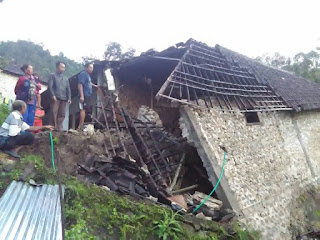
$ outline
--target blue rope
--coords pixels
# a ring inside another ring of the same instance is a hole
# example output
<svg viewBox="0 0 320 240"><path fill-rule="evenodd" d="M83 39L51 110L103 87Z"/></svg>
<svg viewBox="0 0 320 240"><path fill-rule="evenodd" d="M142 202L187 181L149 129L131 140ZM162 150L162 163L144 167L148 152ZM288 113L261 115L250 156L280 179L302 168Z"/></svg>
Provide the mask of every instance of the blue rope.
<svg viewBox="0 0 320 240"><path fill-rule="evenodd" d="M218 181L215 186L214 188L204 201L192 212L195 213L196 211L197 210L206 202L216 189L222 177L223 173L226 160L227 154L227 152L225 151L223 164L220 177L219 177Z"/></svg>

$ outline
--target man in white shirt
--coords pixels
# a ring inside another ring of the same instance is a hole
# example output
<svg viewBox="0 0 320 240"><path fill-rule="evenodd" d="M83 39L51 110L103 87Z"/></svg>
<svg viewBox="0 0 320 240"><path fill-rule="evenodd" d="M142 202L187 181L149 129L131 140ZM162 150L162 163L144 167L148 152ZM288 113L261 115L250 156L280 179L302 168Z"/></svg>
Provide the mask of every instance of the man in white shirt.
<svg viewBox="0 0 320 240"><path fill-rule="evenodd" d="M13 110L8 116L5 121L2 125L0 129L0 150L2 150L6 153L14 157L18 158L20 157L17 152L17 147L24 145L32 145L34 142L34 134L28 131L49 130L53 130L53 126L29 126L27 123L23 122L23 118L22 116L26 110L26 103L17 99L12 106Z"/></svg>

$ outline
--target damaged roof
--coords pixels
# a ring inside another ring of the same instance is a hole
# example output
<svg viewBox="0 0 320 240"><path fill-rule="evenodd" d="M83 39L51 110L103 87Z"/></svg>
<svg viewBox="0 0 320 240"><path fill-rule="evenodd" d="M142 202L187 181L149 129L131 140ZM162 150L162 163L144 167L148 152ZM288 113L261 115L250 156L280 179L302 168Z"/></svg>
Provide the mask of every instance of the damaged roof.
<svg viewBox="0 0 320 240"><path fill-rule="evenodd" d="M253 111L265 111L292 110L296 111L320 109L320 85L307 79L298 76L293 73L272 67L218 45L211 47L204 43L190 39L185 43L179 43L161 52L150 50L136 57L119 61L96 61L95 65L101 69L111 68L115 70L121 81L129 81L151 79L158 100L168 101L210 108L217 105L223 110L230 110L239 109L244 112Z"/></svg>
<svg viewBox="0 0 320 240"><path fill-rule="evenodd" d="M304 78L300 77L293 73L280 69L268 66L260 62L228 49L217 45L217 46L226 57L230 61L234 61L244 68L248 69L248 71L255 75L256 79L263 84L268 84L278 95L282 97L288 106L293 108L297 111L305 110L320 109L320 84L314 82Z"/></svg>
<svg viewBox="0 0 320 240"><path fill-rule="evenodd" d="M320 85L307 79L300 77L293 73L272 67L266 65L258 61L218 45L211 47L201 42L191 39L184 43L180 43L161 52L152 52L133 59L118 63L123 72L127 71L130 68L149 68L150 60L155 59L163 59L157 66L160 68L161 63L166 60L175 66L166 81L161 86L157 96L158 99L165 98L185 104L200 105L199 100L203 100L205 106L210 108L213 105L218 105L223 109L233 110L236 107L243 111L295 110L296 111L320 109Z"/></svg>
<svg viewBox="0 0 320 240"><path fill-rule="evenodd" d="M218 47L210 47L203 43L191 39L186 44L187 50L157 94L157 99L164 98L186 104L210 108L218 105L223 110L230 110L239 109L242 111L260 111L283 110L291 110L284 100L273 91L268 84L259 82L254 74L250 73L247 68L241 66L234 61L226 58L222 53Z"/></svg>

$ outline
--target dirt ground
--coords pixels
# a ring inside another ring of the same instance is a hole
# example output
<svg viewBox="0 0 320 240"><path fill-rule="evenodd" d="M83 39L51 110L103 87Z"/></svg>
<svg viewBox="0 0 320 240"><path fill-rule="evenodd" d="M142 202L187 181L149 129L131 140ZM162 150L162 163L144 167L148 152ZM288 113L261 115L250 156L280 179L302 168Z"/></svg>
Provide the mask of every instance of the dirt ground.
<svg viewBox="0 0 320 240"><path fill-rule="evenodd" d="M103 133L97 132L92 136L87 136L80 132L74 132L70 133L62 132L53 132L54 146L54 152L55 164L57 168L57 163L58 157L60 157L61 165L62 172L71 175L75 175L76 173L77 164L83 163L85 159L88 154L93 154L100 155L104 154L104 149L103 139L105 138ZM22 154L33 154L38 155L43 157L47 166L52 166L51 147L50 137L49 132L44 132L36 135L35 144L31 146L27 147L22 150Z"/></svg>

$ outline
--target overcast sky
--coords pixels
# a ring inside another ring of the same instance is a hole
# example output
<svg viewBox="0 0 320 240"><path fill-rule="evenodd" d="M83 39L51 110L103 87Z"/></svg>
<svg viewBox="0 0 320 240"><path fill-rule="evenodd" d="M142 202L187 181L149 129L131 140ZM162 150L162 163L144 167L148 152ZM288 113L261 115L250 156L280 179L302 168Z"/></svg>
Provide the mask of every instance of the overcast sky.
<svg viewBox="0 0 320 240"><path fill-rule="evenodd" d="M287 56L291 56L300 51L308 51L320 45L320 0L227 0L193 1L163 0L159 1L145 0L112 0L4 0L0 5L0 41L23 39L41 43L53 54L61 52L72 59L80 60L82 56L90 56L101 57L108 42L113 41L119 42L125 47L133 47L139 52L154 48L158 50L162 50L178 42L185 41L192 37L213 46L218 43L223 46L252 57L265 53L277 51Z"/></svg>

